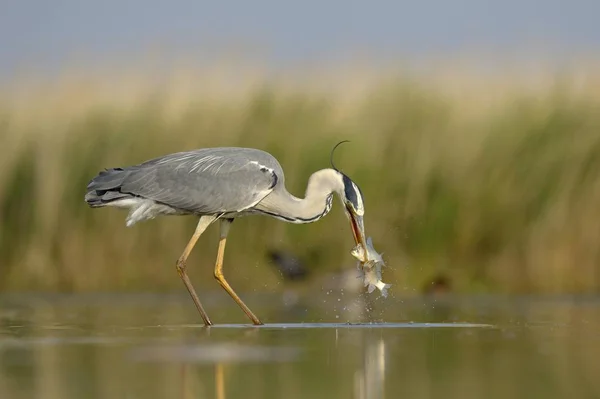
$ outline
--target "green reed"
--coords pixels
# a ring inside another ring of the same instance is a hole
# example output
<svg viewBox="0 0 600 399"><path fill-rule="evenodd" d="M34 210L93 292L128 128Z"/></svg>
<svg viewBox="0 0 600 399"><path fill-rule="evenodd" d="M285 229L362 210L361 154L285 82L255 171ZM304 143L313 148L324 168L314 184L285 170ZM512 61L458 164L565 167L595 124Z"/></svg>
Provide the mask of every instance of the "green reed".
<svg viewBox="0 0 600 399"><path fill-rule="evenodd" d="M80 104L95 94L74 94L57 84L43 100L15 107L8 93L0 104L0 228L0 289L5 290L33 289L74 291L97 290L182 289L174 264L194 229L194 217L167 217L125 228L125 212L114 209L89 210L83 199L87 182L102 168L134 164L166 153L208 146L249 146L265 149L277 157L286 171L286 185L291 192L302 197L310 173L329 166L329 151L339 140L350 139L336 154L336 164L359 184L366 198L365 228L388 263L384 281L393 283L397 293L410 294L439 273L449 276L458 292L582 292L600 289L600 230L597 226L600 213L600 114L597 99L585 90L571 91L569 84L550 82L540 91L515 86L493 102L487 89L476 90L469 100L419 78L393 76L373 83L353 101L345 101L344 88L334 88L331 93L299 88L284 88L270 80L237 95L233 101L196 90L175 106L168 103L169 86L153 94L138 95L125 107L110 101ZM308 260L313 274L355 268L349 252L354 242L338 200L328 217L311 225L293 225L263 217L237 219L232 229L225 259L225 274L237 290L278 290L280 277L264 256L267 248L289 249ZM215 287L212 272L218 235L214 227L201 238L190 259L190 274L198 287ZM53 98L62 99L54 114L47 109Z"/></svg>

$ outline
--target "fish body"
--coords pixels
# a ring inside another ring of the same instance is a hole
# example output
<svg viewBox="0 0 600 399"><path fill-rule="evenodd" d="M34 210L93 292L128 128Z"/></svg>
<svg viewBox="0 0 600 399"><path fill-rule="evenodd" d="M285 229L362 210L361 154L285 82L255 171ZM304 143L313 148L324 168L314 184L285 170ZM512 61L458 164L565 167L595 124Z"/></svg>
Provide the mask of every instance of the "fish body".
<svg viewBox="0 0 600 399"><path fill-rule="evenodd" d="M381 279L382 274L381 269L385 264L381 255L374 249L371 237L368 237L366 241L367 247L366 254L364 249L361 245L357 245L350 253L358 260L357 268L359 271L359 277L363 278L364 285L367 289L368 293L372 293L376 288L380 290L383 296L387 298L387 289L392 285L384 283Z"/></svg>

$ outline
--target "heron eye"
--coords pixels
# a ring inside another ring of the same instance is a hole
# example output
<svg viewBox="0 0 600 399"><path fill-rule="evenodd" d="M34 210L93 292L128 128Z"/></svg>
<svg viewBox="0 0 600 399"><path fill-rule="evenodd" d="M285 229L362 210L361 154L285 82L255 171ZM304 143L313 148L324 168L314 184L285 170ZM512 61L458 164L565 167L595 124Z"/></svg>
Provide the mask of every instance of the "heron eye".
<svg viewBox="0 0 600 399"><path fill-rule="evenodd" d="M355 207L353 206L354 209L357 215L362 216L364 213L364 209L361 207Z"/></svg>
<svg viewBox="0 0 600 399"><path fill-rule="evenodd" d="M362 216L364 214L364 210L359 206L352 201L348 200L346 202L350 207L356 215Z"/></svg>

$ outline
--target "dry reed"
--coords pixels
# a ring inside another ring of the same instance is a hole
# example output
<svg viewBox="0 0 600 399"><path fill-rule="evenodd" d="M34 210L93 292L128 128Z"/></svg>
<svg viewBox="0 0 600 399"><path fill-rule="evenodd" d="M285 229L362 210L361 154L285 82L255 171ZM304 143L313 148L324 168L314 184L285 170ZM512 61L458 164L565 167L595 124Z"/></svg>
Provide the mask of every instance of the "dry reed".
<svg viewBox="0 0 600 399"><path fill-rule="evenodd" d="M6 86L0 95L0 287L4 290L38 289L83 291L88 290L181 289L174 263L194 228L194 218L163 218L128 229L124 224L125 213L113 209L89 210L82 200L87 182L100 168L137 163L166 153L207 146L252 146L270 151L283 163L289 190L301 196L310 173L327 166L330 148L342 138L354 141L338 152L338 165L359 183L366 197L366 229L389 263L386 280L410 293L437 272L451 276L458 291L545 292L586 292L599 290L600 228L596 227L600 194L600 77L596 68L580 66L558 73L543 69L482 74L463 66L417 73L400 67L382 72L337 70L309 75L270 76L259 69L223 64L213 68L175 70L160 76L122 69L119 73L79 74L73 70L50 82L28 77ZM349 252L353 240L338 202L329 216L314 225L296 226L265 218L241 218L233 227L224 269L237 289L277 290L278 274L265 263L266 247L288 248L300 255L311 251L311 268L324 271L354 267ZM209 230L191 256L191 274L198 287L213 285L211 270L217 244L215 230Z"/></svg>

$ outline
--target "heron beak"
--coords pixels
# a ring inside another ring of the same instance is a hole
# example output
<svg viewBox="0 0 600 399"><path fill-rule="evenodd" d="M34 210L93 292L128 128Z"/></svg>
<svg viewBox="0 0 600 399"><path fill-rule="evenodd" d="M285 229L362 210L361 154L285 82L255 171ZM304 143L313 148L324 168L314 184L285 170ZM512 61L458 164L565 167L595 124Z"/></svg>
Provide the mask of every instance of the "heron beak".
<svg viewBox="0 0 600 399"><path fill-rule="evenodd" d="M365 239L364 227L363 218L362 216L356 214L353 209L348 206L346 206L347 213L349 218L354 239L357 246L361 245L363 249L365 254L367 253L367 247Z"/></svg>

